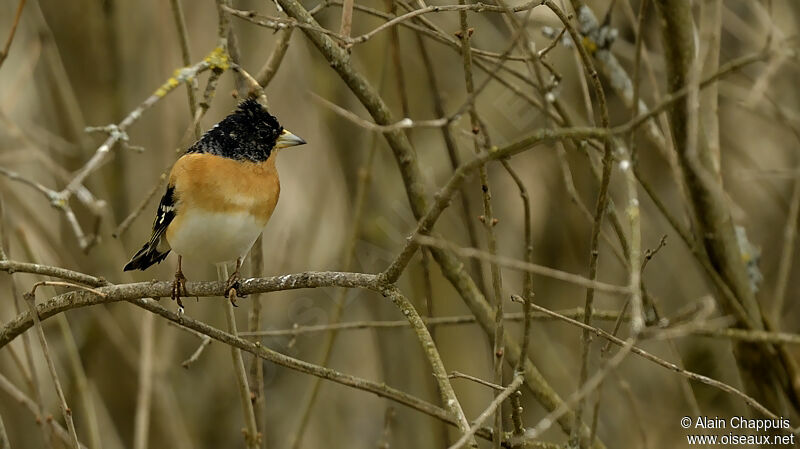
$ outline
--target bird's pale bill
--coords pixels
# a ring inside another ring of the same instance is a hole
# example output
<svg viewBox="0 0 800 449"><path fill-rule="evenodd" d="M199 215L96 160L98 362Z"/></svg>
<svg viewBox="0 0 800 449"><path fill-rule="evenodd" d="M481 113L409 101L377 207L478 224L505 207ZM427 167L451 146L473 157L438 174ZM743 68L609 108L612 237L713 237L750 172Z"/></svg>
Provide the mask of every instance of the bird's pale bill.
<svg viewBox="0 0 800 449"><path fill-rule="evenodd" d="M301 145L305 144L307 142L305 140L284 129L275 144L275 148L278 149Z"/></svg>

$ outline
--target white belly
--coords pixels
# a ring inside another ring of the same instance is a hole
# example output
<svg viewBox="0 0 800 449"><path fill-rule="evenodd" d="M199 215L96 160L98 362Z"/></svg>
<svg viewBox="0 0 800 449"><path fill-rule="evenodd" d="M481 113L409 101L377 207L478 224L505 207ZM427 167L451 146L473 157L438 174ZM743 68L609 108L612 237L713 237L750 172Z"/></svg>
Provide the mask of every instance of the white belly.
<svg viewBox="0 0 800 449"><path fill-rule="evenodd" d="M197 260L212 263L219 263L233 260L246 255L266 224L259 221L249 213L220 213L198 210L194 210L181 217L181 225L167 236L171 249L181 256L193 261Z"/></svg>

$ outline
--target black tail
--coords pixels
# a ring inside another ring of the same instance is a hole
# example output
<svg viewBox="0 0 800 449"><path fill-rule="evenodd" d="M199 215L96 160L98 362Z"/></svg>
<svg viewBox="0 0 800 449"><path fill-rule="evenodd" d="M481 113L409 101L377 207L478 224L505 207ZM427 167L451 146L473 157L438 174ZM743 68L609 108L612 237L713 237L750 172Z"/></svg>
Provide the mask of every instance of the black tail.
<svg viewBox="0 0 800 449"><path fill-rule="evenodd" d="M164 260L168 255L170 250L168 249L164 252L159 252L157 248L158 245L153 245L152 242L147 242L131 259L123 268L124 271L129 271L137 269L140 270L144 270L151 266Z"/></svg>

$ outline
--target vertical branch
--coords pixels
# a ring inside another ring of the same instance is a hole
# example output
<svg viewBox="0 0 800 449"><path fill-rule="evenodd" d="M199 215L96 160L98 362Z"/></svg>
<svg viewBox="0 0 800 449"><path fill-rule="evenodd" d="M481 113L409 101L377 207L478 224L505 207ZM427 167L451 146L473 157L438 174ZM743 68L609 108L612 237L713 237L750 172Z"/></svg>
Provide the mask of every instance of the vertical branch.
<svg viewBox="0 0 800 449"><path fill-rule="evenodd" d="M342 7L341 22L339 34L345 37L349 37L351 33L353 16L354 0L343 0Z"/></svg>
<svg viewBox="0 0 800 449"><path fill-rule="evenodd" d="M514 367L514 373L517 375L524 372L524 363L526 359L530 342L531 320L531 309L530 305L533 298L533 273L527 270L524 275L523 288L523 309L524 323L520 353ZM530 199L528 192L522 180L516 172L507 161L501 160L503 165L518 187L523 206L525 257L526 263L533 263L533 238L532 231ZM523 437L524 429L522 418L522 410L520 398L522 392L517 392L511 396L512 412L512 420L514 424L514 436Z"/></svg>
<svg viewBox="0 0 800 449"><path fill-rule="evenodd" d="M181 4L181 0L170 0L170 4L178 35L180 44L182 60L182 64L186 67L190 66L192 62L189 44L188 34L185 21L185 18ZM195 117L197 113L197 101L195 92L196 84L196 79L186 83L186 85L191 117ZM201 134L201 129L199 123L195 123L195 137L199 138Z"/></svg>
<svg viewBox="0 0 800 449"><path fill-rule="evenodd" d="M493 263L490 266L495 306L494 312L495 316L494 322L495 330L493 337L493 377L496 384L502 384L502 375L504 348L503 302L502 297L502 280L498 265ZM486 230L489 254L496 254L496 237L494 231L494 227L497 223L493 215L488 175L485 165L481 165L479 169L479 177L483 194L483 205L484 211L482 219ZM464 9L459 12L460 24L459 37L461 41L465 83L467 96L471 97L475 91L474 86L472 67L472 56L470 44L470 38L473 30L468 27L467 13ZM469 105L469 113L471 129L476 138L472 142L476 154L480 152L480 144L477 138L482 128L474 100ZM503 432L502 407L498 406L494 421L493 444L496 449L500 448ZM465 5L467 0L459 0L459 4ZM495 391L496 398L499 393ZM486 134L482 138L487 139Z"/></svg>
<svg viewBox="0 0 800 449"><path fill-rule="evenodd" d="M8 260L8 256L5 249L6 245L8 244L6 236L5 223L5 212L4 199L1 193L0 196L0 261L4 261Z"/></svg>
<svg viewBox="0 0 800 449"><path fill-rule="evenodd" d="M612 161L612 144L610 138L606 138L604 147L602 177L593 218L594 220L591 233L589 267L589 279L596 280L599 257L599 241L603 218L609 201L608 190L611 175ZM596 95L600 113L601 128L609 128L609 116L604 93L598 74L591 59L583 45L576 44L582 42L579 35L566 16L551 0L545 0L545 4L557 15L568 31L578 51L585 70L589 77ZM579 385L585 385L588 379L589 363L589 355L592 338L591 333L585 328L582 333L582 345L580 378ZM573 427L570 442L570 447L577 447L580 443L579 421L581 421L585 400L581 396L576 407L575 418L577 424ZM594 295L594 289L587 289L584 311L584 324L590 325L592 316Z"/></svg>
<svg viewBox="0 0 800 449"><path fill-rule="evenodd" d="M0 449L11 449L10 441L9 440L5 426L1 415L0 417Z"/></svg>
<svg viewBox="0 0 800 449"><path fill-rule="evenodd" d="M29 308L44 356L59 400L59 404L69 432L73 449L79 449L80 445L72 417L72 411L68 406L66 400L58 375L54 362L50 354L48 346L35 305L35 297L33 293L27 293L23 295Z"/></svg>
<svg viewBox="0 0 800 449"><path fill-rule="evenodd" d="M253 404L255 417L258 431L261 436L261 444L262 448L266 448L266 405L264 383L263 361L257 357L253 357L251 361L250 370L250 377L253 386L251 390L253 397ZM263 275L264 269L263 240L263 235L259 235L250 252L251 272L251 277L259 277ZM259 293L251 295L251 307L248 319L248 330L252 332L260 330L263 295Z"/></svg>
<svg viewBox="0 0 800 449"><path fill-rule="evenodd" d="M490 263L493 290L495 302L494 319L495 330L493 344L494 370L494 382L502 385L503 377L502 373L504 354L504 323L503 319L504 307L502 288L502 279L499 267L496 263ZM488 250L491 255L495 255L497 251L496 244L496 236L494 230L497 221L494 217L488 180L488 176L485 166L480 166L480 175L483 193L484 213L484 223L486 227L488 239ZM495 415L493 441L495 449L500 449L503 431L502 408L499 404ZM496 397L500 394L496 392Z"/></svg>
<svg viewBox="0 0 800 449"><path fill-rule="evenodd" d="M400 43L399 27L390 27L389 33L390 51L392 62L395 72L395 81L397 85L397 90L401 105L401 111L404 118L409 117L409 105L405 79L402 68L403 67ZM393 16L397 16L397 4L391 0L386 1L387 8ZM410 135L410 129L406 130L407 135Z"/></svg>
<svg viewBox="0 0 800 449"><path fill-rule="evenodd" d="M631 107L631 117L634 118L638 115L639 111L638 105L640 97L640 74L643 45L643 27L649 2L649 0L643 0L640 6L637 22L636 31L634 61L632 86L633 92L633 101ZM637 156L637 149L635 145L635 129L632 129L628 137L628 147L631 154L631 162L635 170L638 161Z"/></svg>
<svg viewBox="0 0 800 449"><path fill-rule="evenodd" d="M246 447L249 449L258 449L260 436L258 432L247 376L241 352L237 347L230 346L233 366L239 392L245 426L244 434ZM228 300L224 300L225 306L225 313L229 331L231 335L238 336L235 314L232 302ZM223 264L219 264L217 268L219 280L225 282L228 278L227 267Z"/></svg>
<svg viewBox="0 0 800 449"><path fill-rule="evenodd" d="M643 38L643 25L647 10L648 0L643 0L640 6L637 22L633 74L633 100L631 104L631 116L636 117L639 111L639 100L640 90L639 81L640 67ZM635 234L638 242L628 241L632 248L628 248L627 244L623 245L626 250L629 273L632 279L634 268L641 279L641 268L637 265L631 265L639 255L641 243L641 231L632 227L631 232L631 240ZM628 154L630 159L625 168L626 181L635 176L635 170L637 159L637 153L636 142L634 138L635 130L631 130L628 137ZM593 410L590 437L590 441L595 440L600 411L600 405L603 391L601 383L598 388ZM628 185L630 203L636 202L635 212L638 216L638 197L635 185ZM609 343L601 351L601 356L606 357ZM631 301L626 301L620 313L624 313ZM619 319L615 325L615 335L620 323ZM640 290L643 291L643 285L639 285Z"/></svg>
<svg viewBox="0 0 800 449"><path fill-rule="evenodd" d="M27 0L20 0L16 11L15 15L9 34L2 51L0 51L0 67L2 66L9 53L11 45L13 41L17 27L19 23L26 1Z"/></svg>
<svg viewBox="0 0 800 449"><path fill-rule="evenodd" d="M86 429L89 434L89 447L92 449L101 449L100 429L96 411L89 387L88 380L81 361L77 345L66 315L58 314L58 324L61 332L76 385L86 417L87 425Z"/></svg>
<svg viewBox="0 0 800 449"><path fill-rule="evenodd" d="M793 184L792 194L786 224L784 228L782 250L779 263L775 292L775 297L773 301L773 320L776 324L780 324L786 295L786 291L789 280L797 232L797 224L800 213L800 176L797 175L798 167L792 180Z"/></svg>
<svg viewBox="0 0 800 449"><path fill-rule="evenodd" d="M217 31L218 41L221 47L227 51L228 51L228 35L230 28L230 18L224 8L226 6L230 7L230 0L216 0L218 19L218 27Z"/></svg>
<svg viewBox="0 0 800 449"><path fill-rule="evenodd" d="M22 333L22 339L23 349L29 373L31 392L34 398L36 419L38 425L43 426L43 430L42 435L46 447L53 447L52 437L55 432L55 427L52 421L44 419L44 407L36 368L33 357L32 347L28 333ZM0 210L0 247L5 249L4 254L7 256L10 250L8 235L5 231L5 219L2 208ZM20 296L14 279L11 276L9 280L11 293L14 300L14 311L17 316L21 313ZM20 366L24 378L25 376L24 369ZM0 199L0 207L3 204L1 196Z"/></svg>
<svg viewBox="0 0 800 449"><path fill-rule="evenodd" d="M698 74L697 80L711 76L719 70L719 58L721 49L722 13L722 0L701 0L700 5L700 20L699 27L700 57L696 59L702 67ZM700 93L700 118L704 131L704 135L711 157L714 172L720 174L720 142L718 100L718 83L712 83Z"/></svg>
<svg viewBox="0 0 800 449"><path fill-rule="evenodd" d="M155 319L154 315L149 313L145 313L141 325L141 344L138 375L138 383L139 387L137 397L137 405L135 414L134 429L134 438L133 449L146 449L148 446L153 376L154 323Z"/></svg>
<svg viewBox="0 0 800 449"><path fill-rule="evenodd" d="M437 117L446 117L446 113L441 92L432 61L424 41L420 33L415 33L419 49L427 75L430 94L433 100L434 110ZM466 188L462 185L459 189L461 205L462 219L467 230L467 234L470 246L478 249L478 238L472 208ZM457 143L453 136L451 124L440 127L452 170L455 171L461 164ZM480 260L473 257L470 261L472 274L482 292L486 292Z"/></svg>

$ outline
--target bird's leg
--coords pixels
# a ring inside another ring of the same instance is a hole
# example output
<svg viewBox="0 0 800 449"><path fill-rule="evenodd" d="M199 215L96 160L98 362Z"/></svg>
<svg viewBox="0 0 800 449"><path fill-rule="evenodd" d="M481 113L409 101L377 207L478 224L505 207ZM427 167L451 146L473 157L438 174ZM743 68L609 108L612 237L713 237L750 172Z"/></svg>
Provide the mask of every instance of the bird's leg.
<svg viewBox="0 0 800 449"><path fill-rule="evenodd" d="M238 289L240 286L240 276L239 272L242 264L242 257L236 259L236 266L234 271L227 280L225 294L229 299L233 305L233 306L238 307L235 301L235 297L246 297L246 295L238 293Z"/></svg>
<svg viewBox="0 0 800 449"><path fill-rule="evenodd" d="M176 301L179 307L179 313L183 315L184 309L181 299L182 296L187 296L186 288L185 284L186 282L186 278L182 272L181 265L182 257L178 255L178 262L174 280L173 282L171 298Z"/></svg>

